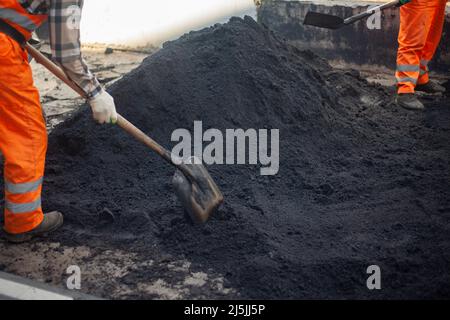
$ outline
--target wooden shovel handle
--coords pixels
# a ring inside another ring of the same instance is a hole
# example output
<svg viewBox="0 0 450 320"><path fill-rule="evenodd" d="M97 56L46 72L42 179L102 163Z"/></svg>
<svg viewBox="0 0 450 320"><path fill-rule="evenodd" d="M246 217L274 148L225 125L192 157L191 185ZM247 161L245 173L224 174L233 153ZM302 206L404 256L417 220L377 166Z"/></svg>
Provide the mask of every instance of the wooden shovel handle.
<svg viewBox="0 0 450 320"><path fill-rule="evenodd" d="M371 8L366 11L348 18L344 20L344 24L347 25L355 22L359 20L363 19L372 15L377 11L382 11L389 8L397 6L397 7L410 2L410 0L396 0Z"/></svg>
<svg viewBox="0 0 450 320"><path fill-rule="evenodd" d="M171 153L143 132L122 116L118 114L117 125L120 127L136 139L157 153L172 165L175 165L172 160ZM87 94L74 82L65 74L65 72L49 59L31 45L27 43L25 47L31 56L35 59L37 63L41 64L57 77L79 94L83 98L87 99Z"/></svg>

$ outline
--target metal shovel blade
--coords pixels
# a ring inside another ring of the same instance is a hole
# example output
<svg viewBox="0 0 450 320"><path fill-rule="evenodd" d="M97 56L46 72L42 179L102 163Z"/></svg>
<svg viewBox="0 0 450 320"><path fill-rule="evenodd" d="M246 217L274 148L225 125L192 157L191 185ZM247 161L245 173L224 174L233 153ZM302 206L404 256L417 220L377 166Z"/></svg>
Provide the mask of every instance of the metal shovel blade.
<svg viewBox="0 0 450 320"><path fill-rule="evenodd" d="M177 169L172 181L177 195L181 202L193 221L199 223L205 223L209 218L218 208L222 204L224 199L221 192L205 167L202 164L186 163L182 165L184 171Z"/></svg>
<svg viewBox="0 0 450 320"><path fill-rule="evenodd" d="M304 21L304 25L309 25L318 27L322 28L333 29L337 29L345 25L344 23L344 19L340 17L332 15L324 14L311 11L307 13Z"/></svg>

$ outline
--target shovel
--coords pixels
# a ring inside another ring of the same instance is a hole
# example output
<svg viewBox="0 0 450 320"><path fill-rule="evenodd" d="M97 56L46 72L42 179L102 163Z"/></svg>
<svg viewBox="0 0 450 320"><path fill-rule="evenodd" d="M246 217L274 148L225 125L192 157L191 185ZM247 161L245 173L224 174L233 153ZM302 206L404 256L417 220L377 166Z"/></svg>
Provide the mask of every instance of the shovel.
<svg viewBox="0 0 450 320"><path fill-rule="evenodd" d="M351 24L355 22L366 18L372 15L377 12L382 11L389 8L395 7L399 7L408 3L412 0L396 0L373 8L359 14L352 16L348 18L344 19L338 16L309 11L306 15L304 22L304 25L309 25L318 27L322 28L333 29L338 29Z"/></svg>
<svg viewBox="0 0 450 320"><path fill-rule="evenodd" d="M183 161L164 148L119 114L118 116L117 125L129 134L155 152L172 165L177 168L174 177L172 181L179 199L193 221L199 223L204 223L216 211L223 201L223 195L205 167L193 158L188 161ZM39 63L74 90L82 97L86 98L86 93L75 83L69 79L62 69L61 69L36 49L27 43L26 48L31 56Z"/></svg>

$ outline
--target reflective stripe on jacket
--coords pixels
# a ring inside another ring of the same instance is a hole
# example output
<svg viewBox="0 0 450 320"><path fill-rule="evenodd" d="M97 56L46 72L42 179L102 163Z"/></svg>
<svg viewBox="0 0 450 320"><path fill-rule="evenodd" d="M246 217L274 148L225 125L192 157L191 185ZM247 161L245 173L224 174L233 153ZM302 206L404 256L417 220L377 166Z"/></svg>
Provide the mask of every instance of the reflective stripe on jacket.
<svg viewBox="0 0 450 320"><path fill-rule="evenodd" d="M31 39L31 33L35 30L47 19L47 15L41 14L31 14L22 6L18 0L0 0L0 18L4 20L8 23L23 35L27 39Z"/></svg>

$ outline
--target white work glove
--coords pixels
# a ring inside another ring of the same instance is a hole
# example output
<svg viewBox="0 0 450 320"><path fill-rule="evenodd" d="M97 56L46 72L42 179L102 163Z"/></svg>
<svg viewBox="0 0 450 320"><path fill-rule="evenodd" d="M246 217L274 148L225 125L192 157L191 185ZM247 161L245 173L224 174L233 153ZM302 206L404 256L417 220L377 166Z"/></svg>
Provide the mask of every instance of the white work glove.
<svg viewBox="0 0 450 320"><path fill-rule="evenodd" d="M107 123L111 123L115 124L117 121L117 114L113 97L104 90L93 98L88 101L92 109L93 114L93 118L100 124Z"/></svg>

